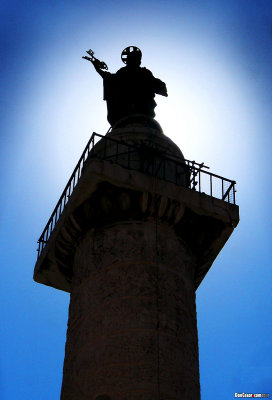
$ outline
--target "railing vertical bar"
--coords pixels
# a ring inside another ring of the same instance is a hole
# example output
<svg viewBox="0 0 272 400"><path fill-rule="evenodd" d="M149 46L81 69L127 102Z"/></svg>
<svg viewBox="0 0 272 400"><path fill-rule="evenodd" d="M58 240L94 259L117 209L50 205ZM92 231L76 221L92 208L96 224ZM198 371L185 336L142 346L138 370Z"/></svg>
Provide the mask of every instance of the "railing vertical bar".
<svg viewBox="0 0 272 400"><path fill-rule="evenodd" d="M80 162L77 174L77 178L76 183L76 185L80 177L81 173L81 162Z"/></svg>
<svg viewBox="0 0 272 400"><path fill-rule="evenodd" d="M48 239L48 228L45 233L45 241L49 240Z"/></svg>

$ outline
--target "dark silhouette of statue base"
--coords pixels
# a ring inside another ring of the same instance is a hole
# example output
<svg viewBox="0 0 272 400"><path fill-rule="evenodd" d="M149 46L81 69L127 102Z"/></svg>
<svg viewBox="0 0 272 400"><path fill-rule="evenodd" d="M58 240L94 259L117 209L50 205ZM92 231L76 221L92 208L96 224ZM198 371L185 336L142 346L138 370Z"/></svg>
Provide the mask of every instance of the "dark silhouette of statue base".
<svg viewBox="0 0 272 400"><path fill-rule="evenodd" d="M151 71L144 67L140 67L142 54L140 50L134 46L130 46L123 50L121 57L126 66L120 69L116 73L112 73L102 70L107 68L106 64L94 58L83 57L92 62L96 70L103 78L104 88L104 99L107 103L107 118L112 127L118 121L123 118L130 115L144 115L150 118L154 118L155 114L154 110L156 106L154 98L156 93L167 97L167 89L165 83L154 77Z"/></svg>

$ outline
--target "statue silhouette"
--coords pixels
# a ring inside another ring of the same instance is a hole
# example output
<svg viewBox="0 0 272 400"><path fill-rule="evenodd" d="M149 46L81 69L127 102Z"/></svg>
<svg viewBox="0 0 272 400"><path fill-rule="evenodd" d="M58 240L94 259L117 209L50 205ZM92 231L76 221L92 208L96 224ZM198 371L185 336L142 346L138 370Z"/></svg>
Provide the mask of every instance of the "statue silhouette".
<svg viewBox="0 0 272 400"><path fill-rule="evenodd" d="M84 57L93 63L96 70L103 79L104 87L104 100L106 100L108 113L107 118L110 124L113 125L120 119L129 115L141 114L153 118L155 117L155 111L156 103L154 99L156 93L167 97L167 89L165 83L154 77L150 70L144 67L140 67L142 55L141 50L133 45L124 49L121 56L122 61L127 65L116 72L112 73L102 70L107 68L106 64L94 58ZM88 54L93 55L93 52L89 53Z"/></svg>

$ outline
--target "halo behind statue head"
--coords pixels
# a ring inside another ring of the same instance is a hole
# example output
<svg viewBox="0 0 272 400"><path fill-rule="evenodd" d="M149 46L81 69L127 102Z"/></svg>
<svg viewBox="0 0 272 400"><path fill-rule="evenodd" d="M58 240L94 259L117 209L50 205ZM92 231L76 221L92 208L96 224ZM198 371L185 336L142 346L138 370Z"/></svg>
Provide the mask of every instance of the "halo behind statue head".
<svg viewBox="0 0 272 400"><path fill-rule="evenodd" d="M121 58L124 64L127 64L127 60L129 57L138 58L141 60L142 56L142 52L141 51L138 47L134 46L129 46L124 49L121 54Z"/></svg>

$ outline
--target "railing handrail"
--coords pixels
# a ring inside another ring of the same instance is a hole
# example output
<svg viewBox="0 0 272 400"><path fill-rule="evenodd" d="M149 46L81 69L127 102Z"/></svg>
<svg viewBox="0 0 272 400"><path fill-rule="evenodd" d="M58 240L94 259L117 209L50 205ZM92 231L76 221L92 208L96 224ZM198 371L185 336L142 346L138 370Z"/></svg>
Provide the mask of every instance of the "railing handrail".
<svg viewBox="0 0 272 400"><path fill-rule="evenodd" d="M181 162L179 157L169 153L164 153L163 156L163 158L169 160L174 161L178 163L183 164L185 160L185 162L191 163L194 165L198 165L199 167L209 169L209 167L204 165L204 163L198 163L198 162L185 159L182 161ZM118 139L101 135L94 132L95 133L91 134L114 142L119 143L131 148L135 149L139 149L140 147L137 143L133 144L130 144ZM149 148L154 152L156 151L156 149L152 147L153 148ZM158 153L162 155L163 154L159 151ZM150 135L150 137L154 136L155 138L155 135ZM226 178L221 177L224 179Z"/></svg>
<svg viewBox="0 0 272 400"><path fill-rule="evenodd" d="M50 224L58 208L62 201L62 200L65 196L66 192L69 188L72 181L81 163L84 159L85 154L87 151L94 138L95 134L96 135L103 137L104 136L100 135L93 133L86 146L81 156L72 173L60 197L48 221L40 237L39 242L40 240L46 231Z"/></svg>
<svg viewBox="0 0 272 400"><path fill-rule="evenodd" d="M109 137L108 135L104 136L93 132L64 189L47 223L38 241L39 245L38 252L38 258L41 251L44 247L51 233L59 219L68 200L71 195L74 188L77 184L80 178L82 170L94 147L96 137L105 140L105 147L108 141L116 143L127 147L127 149L138 150L142 147L137 144L129 144L121 140ZM195 191L197 186L199 191L201 191L201 174L209 175L210 179L210 195L213 196L212 182L212 178L220 179L222 187L222 194L221 198L224 202L227 197L229 203L231 190L233 195L233 202L235 205L235 181L207 171L203 168L210 169L202 163L199 163L185 159L183 160L178 159L178 157L168 153L163 153L155 148L150 147L150 149L153 153L157 153L162 160L174 163L176 166L176 175L178 165L183 167L186 166L187 170L192 175L192 179L188 183L188 188ZM224 193L224 181L230 184L226 191ZM120 156L121 153L117 152L115 156ZM200 181L195 181L197 176ZM128 164L127 168L132 169ZM93 157L98 157L96 153ZM104 153L104 158L102 159L107 159ZM126 152L123 155L130 153Z"/></svg>

